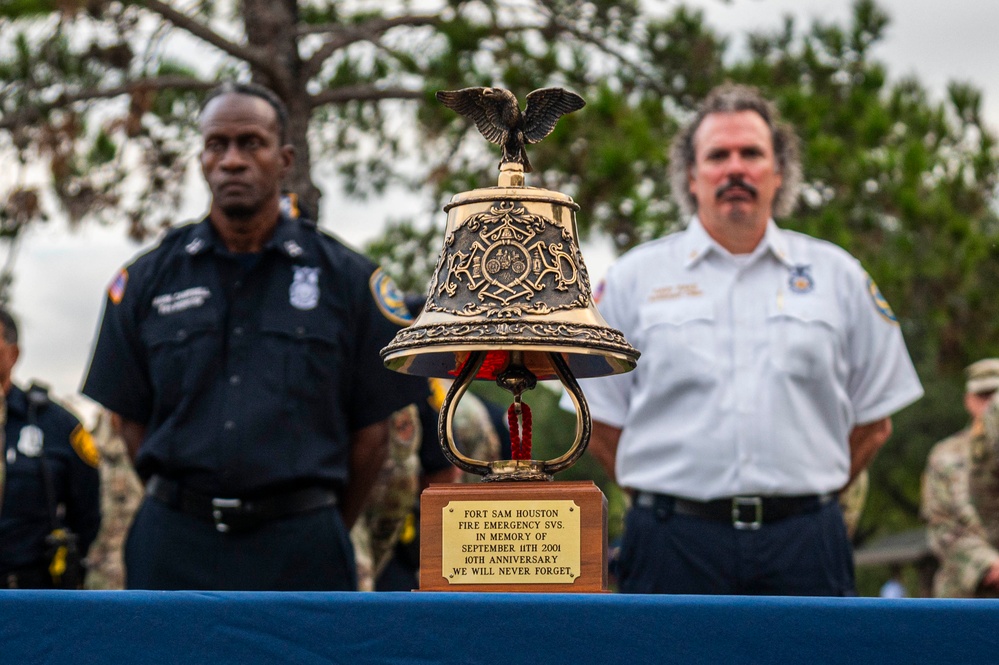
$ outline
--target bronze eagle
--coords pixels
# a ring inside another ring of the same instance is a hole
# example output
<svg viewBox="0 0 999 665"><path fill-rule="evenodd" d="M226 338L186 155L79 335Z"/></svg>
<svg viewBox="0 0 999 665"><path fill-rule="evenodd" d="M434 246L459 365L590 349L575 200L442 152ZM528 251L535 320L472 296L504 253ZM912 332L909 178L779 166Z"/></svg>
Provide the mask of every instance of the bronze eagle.
<svg viewBox="0 0 999 665"><path fill-rule="evenodd" d="M539 142L550 134L561 116L582 108L586 103L579 95L561 88L545 88L535 90L527 95L527 105L522 113L516 95L506 89L487 87L475 87L452 91L438 91L435 96L442 104L473 121L480 132L487 140L504 148L501 164L509 162L522 164L526 173L532 172L532 168L524 147L528 143L533 144Z"/></svg>

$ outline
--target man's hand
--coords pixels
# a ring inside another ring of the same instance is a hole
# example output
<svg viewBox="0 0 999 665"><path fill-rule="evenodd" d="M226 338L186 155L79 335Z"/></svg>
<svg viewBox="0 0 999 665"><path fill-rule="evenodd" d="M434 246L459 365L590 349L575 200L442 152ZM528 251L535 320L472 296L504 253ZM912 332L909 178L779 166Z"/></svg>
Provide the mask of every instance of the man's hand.
<svg viewBox="0 0 999 665"><path fill-rule="evenodd" d="M854 427L849 436L850 458L851 458L849 479L847 485L854 480L859 473L869 465L878 451L884 444L890 436L892 429L890 418L885 418L874 422Z"/></svg>
<svg viewBox="0 0 999 665"><path fill-rule="evenodd" d="M593 420L590 442L588 447L589 451L605 470L612 481L616 482L616 453L622 429Z"/></svg>
<svg viewBox="0 0 999 665"><path fill-rule="evenodd" d="M389 421L387 419L368 426L351 434L351 439L349 481L341 504L341 514L348 530L352 527L362 512L365 502L375 483L388 455L389 447Z"/></svg>
<svg viewBox="0 0 999 665"><path fill-rule="evenodd" d="M125 443L127 452L131 461L134 464L137 454L146 434L146 425L130 420L126 419L115 413L112 413L111 418L112 429L121 436Z"/></svg>
<svg viewBox="0 0 999 665"><path fill-rule="evenodd" d="M981 588L987 588L995 590L999 590L999 561L996 561L985 574L980 583Z"/></svg>

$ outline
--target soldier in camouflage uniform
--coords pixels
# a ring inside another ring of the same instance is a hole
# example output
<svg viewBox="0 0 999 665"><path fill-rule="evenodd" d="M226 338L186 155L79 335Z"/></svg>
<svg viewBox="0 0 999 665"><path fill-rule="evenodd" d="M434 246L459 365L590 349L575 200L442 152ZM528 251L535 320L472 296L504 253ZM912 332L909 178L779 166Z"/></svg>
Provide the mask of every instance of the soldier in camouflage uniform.
<svg viewBox="0 0 999 665"><path fill-rule="evenodd" d="M350 535L354 549L359 591L374 591L376 578L392 556L393 550L407 517L411 512L418 496L418 481L420 470L418 453L421 442L421 431L417 407L414 403L394 413L390 419L389 455L367 500L364 510L351 530Z"/></svg>
<svg viewBox="0 0 999 665"><path fill-rule="evenodd" d="M999 597L999 487L997 453L999 442L999 405L993 397L999 386L999 359L985 359L968 366L965 405L972 419L968 428L940 442L931 450L922 486L922 514L928 525L929 545L941 564L934 581L934 595L938 597Z"/></svg>
<svg viewBox="0 0 999 665"><path fill-rule="evenodd" d="M100 416L93 432L94 439L100 454L101 502L102 520L100 530L87 556L88 568L85 584L87 589L118 590L125 588L125 576L123 556L124 543L133 518L143 498L143 486L132 465L127 453L124 441L119 435L118 417L105 410Z"/></svg>
<svg viewBox="0 0 999 665"><path fill-rule="evenodd" d="M479 482L480 476L459 472L444 457L437 439L437 419L448 385L446 381L430 379L431 396L428 404L418 405L427 408L399 412L393 417L392 434L392 453L369 500L365 514L351 532L358 572L359 589L366 592L373 589L400 590L416 588L420 583L417 575L419 539L419 492L431 482ZM482 400L470 393L464 393L455 411L453 426L456 444L466 456L488 461L503 457L503 443ZM380 577L391 566L391 575ZM410 434L414 429L416 438L411 439Z"/></svg>
<svg viewBox="0 0 999 665"><path fill-rule="evenodd" d="M868 494L870 483L868 469L864 468L855 479L841 491L838 498L848 536L852 540L855 536Z"/></svg>
<svg viewBox="0 0 999 665"><path fill-rule="evenodd" d="M501 459L502 455L501 441L484 402L470 392L466 392L457 406L452 424L456 446L467 456L482 461L493 461ZM466 472L460 472L460 483L475 483L481 481L481 476Z"/></svg>

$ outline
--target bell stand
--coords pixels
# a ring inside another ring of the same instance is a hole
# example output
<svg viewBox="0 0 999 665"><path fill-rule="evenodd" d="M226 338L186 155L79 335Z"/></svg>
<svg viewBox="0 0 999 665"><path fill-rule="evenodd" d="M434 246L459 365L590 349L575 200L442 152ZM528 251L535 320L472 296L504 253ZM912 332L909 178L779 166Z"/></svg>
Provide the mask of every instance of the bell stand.
<svg viewBox="0 0 999 665"><path fill-rule="evenodd" d="M474 351L469 354L456 379L450 388L441 409L438 422L438 434L444 454L450 462L464 471L483 476L483 482L504 481L553 481L553 474L571 467L585 451L591 436L591 423L588 406L580 387L560 353L546 352L557 376L569 394L575 408L576 420L575 439L566 453L554 459L548 460L520 459L488 461L478 460L467 456L458 449L454 442L453 421L458 403L478 373L489 351ZM515 403L519 403L521 394L536 387L537 379L524 364L524 351L513 350L509 352L509 361L506 368L497 375L496 383L514 395Z"/></svg>

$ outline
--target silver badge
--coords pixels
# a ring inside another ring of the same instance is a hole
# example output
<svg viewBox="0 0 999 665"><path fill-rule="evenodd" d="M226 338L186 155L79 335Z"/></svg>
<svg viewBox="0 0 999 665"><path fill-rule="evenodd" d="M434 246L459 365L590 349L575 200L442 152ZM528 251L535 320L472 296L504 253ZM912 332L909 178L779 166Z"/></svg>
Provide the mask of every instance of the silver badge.
<svg viewBox="0 0 999 665"><path fill-rule="evenodd" d="M42 453L43 433L41 429L34 425L29 425L21 428L17 446L17 450L22 454L28 457L37 457Z"/></svg>
<svg viewBox="0 0 999 665"><path fill-rule="evenodd" d="M189 254L193 255L200 251L204 244L203 240L200 238L195 238L187 245L186 245L185 249Z"/></svg>
<svg viewBox="0 0 999 665"><path fill-rule="evenodd" d="M320 269L309 267L294 267L293 281L289 290L290 304L300 310L311 310L317 306L319 299L319 291L318 280Z"/></svg>
<svg viewBox="0 0 999 665"><path fill-rule="evenodd" d="M303 253L303 249L293 240L289 240L284 243L284 247L286 251L290 257L298 257Z"/></svg>

